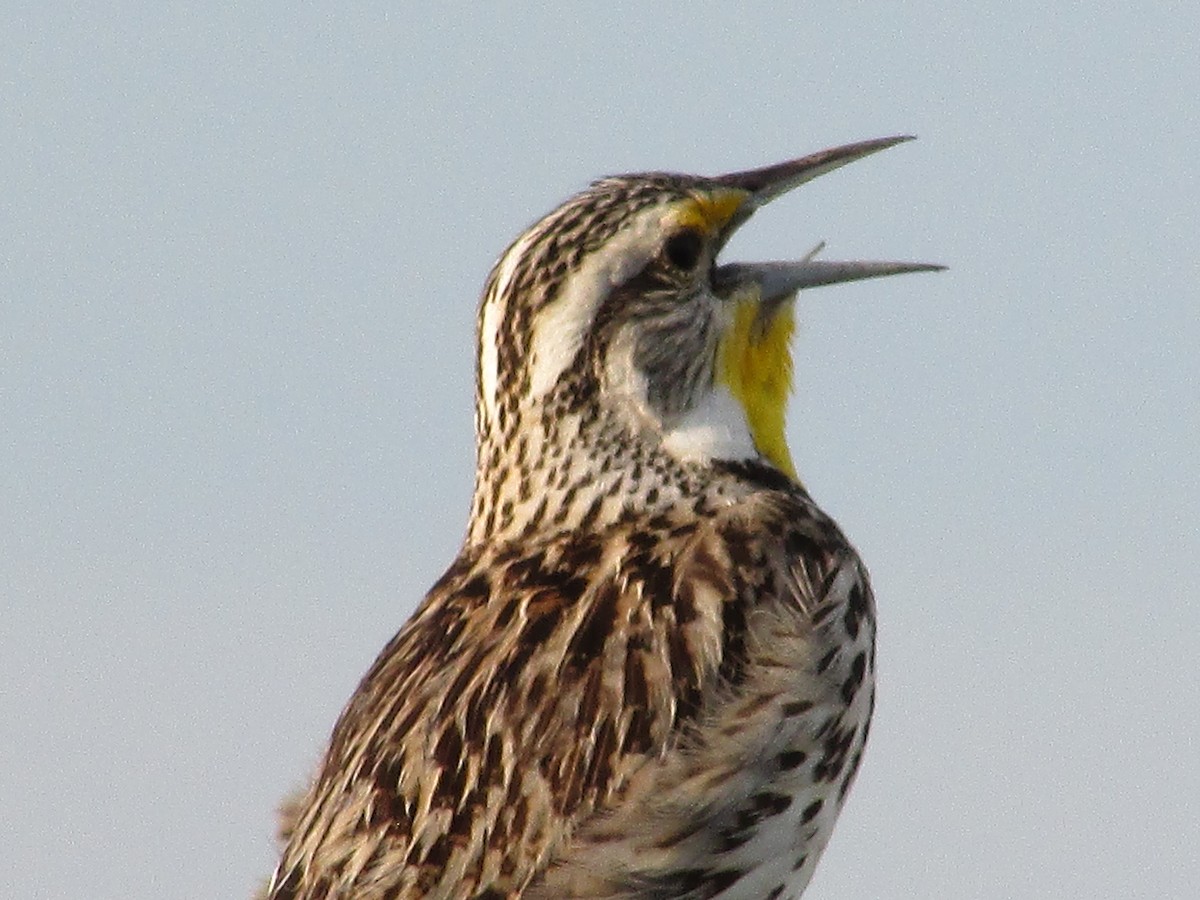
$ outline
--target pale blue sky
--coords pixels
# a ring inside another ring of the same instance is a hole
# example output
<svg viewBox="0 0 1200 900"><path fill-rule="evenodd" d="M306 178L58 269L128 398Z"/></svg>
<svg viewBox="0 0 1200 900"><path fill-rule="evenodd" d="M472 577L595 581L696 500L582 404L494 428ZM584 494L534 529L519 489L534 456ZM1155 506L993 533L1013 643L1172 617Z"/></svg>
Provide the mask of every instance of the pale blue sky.
<svg viewBox="0 0 1200 900"><path fill-rule="evenodd" d="M463 4L409 14L394 4L7 4L0 15L0 722L0 897L205 898L246 896L273 865L273 806L315 764L336 715L362 673L457 549L472 483L472 335L475 300L492 260L524 225L597 175L654 168L713 173L772 162L851 140L913 132L921 139L821 179L763 213L733 242L724 259L793 257L825 238L830 258L927 258L951 271L814 291L802 297L790 439L803 478L864 552L879 595L881 689L872 743L852 799L808 896L812 898L1194 898L1200 878L1200 618L1194 566L1200 553L1200 191L1195 160L1200 141L1200 9L1193 4L715 4L609 4L598 10Z"/></svg>

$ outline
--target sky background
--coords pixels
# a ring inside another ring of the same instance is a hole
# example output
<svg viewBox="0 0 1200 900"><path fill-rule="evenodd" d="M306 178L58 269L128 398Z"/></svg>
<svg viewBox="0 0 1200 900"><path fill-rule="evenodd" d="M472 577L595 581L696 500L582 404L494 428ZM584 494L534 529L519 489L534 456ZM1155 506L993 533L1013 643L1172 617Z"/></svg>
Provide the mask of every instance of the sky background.
<svg viewBox="0 0 1200 900"><path fill-rule="evenodd" d="M719 174L855 140L908 132L921 138L826 177L770 207L736 237L723 259L793 258L824 238L828 256L942 261L950 271L823 289L802 295L789 435L802 478L858 545L873 573L880 611L878 711L863 771L807 898L1193 898L1200 883L1200 606L1197 602L1200 423L1200 7L1193 3L1121 4L609 3L590 12L563 5L373 4L8 3L0 17L0 897L245 898L274 865L273 808L315 765L339 710L374 657L457 551L472 486L473 311L489 266L520 229L597 175L648 168Z"/></svg>

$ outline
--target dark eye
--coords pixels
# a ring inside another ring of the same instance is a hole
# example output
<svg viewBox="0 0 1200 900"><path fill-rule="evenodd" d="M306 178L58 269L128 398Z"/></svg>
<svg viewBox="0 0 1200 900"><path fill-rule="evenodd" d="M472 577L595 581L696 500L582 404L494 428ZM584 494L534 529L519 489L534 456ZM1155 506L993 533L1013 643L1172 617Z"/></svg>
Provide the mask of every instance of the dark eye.
<svg viewBox="0 0 1200 900"><path fill-rule="evenodd" d="M703 247L703 236L695 229L686 229L674 234L667 239L664 246L664 253L668 261L675 267L683 271L690 271L695 268L700 258Z"/></svg>

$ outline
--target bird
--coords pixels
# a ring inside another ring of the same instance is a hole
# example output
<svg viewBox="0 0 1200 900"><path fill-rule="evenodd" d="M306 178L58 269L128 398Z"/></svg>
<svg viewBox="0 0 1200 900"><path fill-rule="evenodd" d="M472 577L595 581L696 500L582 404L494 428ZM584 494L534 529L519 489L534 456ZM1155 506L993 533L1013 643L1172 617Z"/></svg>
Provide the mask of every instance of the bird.
<svg viewBox="0 0 1200 900"><path fill-rule="evenodd" d="M722 263L717 257L732 234L763 206L818 176L911 138L899 136L844 145L775 165L713 177L652 172L601 178L525 230L497 260L484 287L477 318L475 487L461 552L371 666L340 715L317 773L288 815L283 852L265 893L272 900L577 898L770 900L799 897L809 882L860 764L875 703L875 604L866 568L852 544L809 495L793 464L785 431L797 294L802 288L942 267L923 263L824 261L813 252L793 261Z"/></svg>

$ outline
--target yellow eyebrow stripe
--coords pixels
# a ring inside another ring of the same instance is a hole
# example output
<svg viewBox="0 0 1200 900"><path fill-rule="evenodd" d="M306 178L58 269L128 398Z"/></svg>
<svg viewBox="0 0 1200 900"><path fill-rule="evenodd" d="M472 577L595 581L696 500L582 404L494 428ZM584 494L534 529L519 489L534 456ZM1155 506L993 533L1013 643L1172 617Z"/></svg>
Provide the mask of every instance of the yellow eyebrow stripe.
<svg viewBox="0 0 1200 900"><path fill-rule="evenodd" d="M736 213L749 195L747 191L723 188L712 192L698 193L691 198L680 203L673 217L677 224L684 227L695 227L710 234L720 231Z"/></svg>

